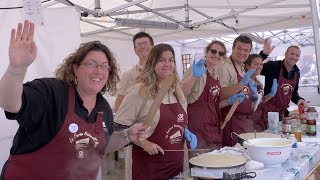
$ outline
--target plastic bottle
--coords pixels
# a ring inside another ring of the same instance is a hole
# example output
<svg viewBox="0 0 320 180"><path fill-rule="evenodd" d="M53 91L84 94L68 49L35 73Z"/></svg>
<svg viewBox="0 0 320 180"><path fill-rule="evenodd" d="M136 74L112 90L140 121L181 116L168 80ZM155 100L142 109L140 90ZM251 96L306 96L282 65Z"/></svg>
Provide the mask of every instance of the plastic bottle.
<svg viewBox="0 0 320 180"><path fill-rule="evenodd" d="M282 120L282 130L284 134L289 133L290 135L291 131L291 121L290 117L283 117Z"/></svg>

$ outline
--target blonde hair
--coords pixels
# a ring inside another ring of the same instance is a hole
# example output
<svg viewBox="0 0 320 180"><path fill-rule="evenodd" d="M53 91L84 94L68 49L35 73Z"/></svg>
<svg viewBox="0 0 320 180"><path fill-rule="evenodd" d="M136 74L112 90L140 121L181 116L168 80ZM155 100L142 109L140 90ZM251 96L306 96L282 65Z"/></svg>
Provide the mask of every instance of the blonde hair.
<svg viewBox="0 0 320 180"><path fill-rule="evenodd" d="M173 49L170 45L166 44L158 44L152 48L148 57L144 68L141 72L139 76L137 78L137 83L141 83L140 91L140 95L144 97L154 99L156 96L158 92L158 86L157 79L155 71L155 67L159 60L163 52L168 51L170 51L173 55L175 58L175 54ZM173 73L176 77L172 86L175 90L175 93L180 103L182 103L185 99L182 91L177 72L175 67Z"/></svg>
<svg viewBox="0 0 320 180"><path fill-rule="evenodd" d="M98 41L91 41L93 42L82 43L76 51L63 60L63 63L56 69L55 74L57 79L60 79L64 81L69 85L76 85L75 78L75 74L73 69L73 65L75 65L79 66L89 52L94 51L99 51L104 52L108 60L109 67L110 67L108 79L107 83L104 86L99 93L103 94L108 91L111 95L115 94L117 90L117 84L120 79L118 74L119 70L119 69L113 54L109 49L109 48L100 42Z"/></svg>
<svg viewBox="0 0 320 180"><path fill-rule="evenodd" d="M225 46L223 42L216 40L211 41L205 48L204 51L206 54L210 49L213 44L215 44L219 45L223 48L224 52L225 53L224 58L226 57L227 51Z"/></svg>

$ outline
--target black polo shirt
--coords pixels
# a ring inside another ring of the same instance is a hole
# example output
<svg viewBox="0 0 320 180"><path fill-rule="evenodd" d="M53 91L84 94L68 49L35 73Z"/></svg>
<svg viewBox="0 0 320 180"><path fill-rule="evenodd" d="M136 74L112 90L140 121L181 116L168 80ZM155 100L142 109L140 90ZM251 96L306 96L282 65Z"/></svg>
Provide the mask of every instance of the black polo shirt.
<svg viewBox="0 0 320 180"><path fill-rule="evenodd" d="M19 128L14 138L10 153L11 155L24 154L33 152L43 147L51 141L56 135L62 126L68 110L68 86L64 81L52 78L45 78L41 79L36 79L23 85L22 105L20 111L16 114L5 112L7 118L13 120L18 120ZM113 116L112 111L107 101L102 95L98 94L96 104L94 108L89 115L87 109L83 106L83 102L80 97L77 91L75 91L75 111L78 116L88 123L95 123L97 112L102 111L104 112L103 118L110 136L113 132Z"/></svg>
<svg viewBox="0 0 320 180"><path fill-rule="evenodd" d="M291 99L291 101L295 103L296 104L298 103L299 99L304 99L300 97L298 93L298 88L300 76L300 72L299 68L295 65L293 66L292 70L288 72L283 63L283 59L282 61L270 61L264 64L263 67L261 74L265 76L265 83L264 94L267 95L271 92L271 89L273 81L274 78L279 79L280 70L280 66L282 63L283 76L285 79L292 80L296 74L296 79L297 79Z"/></svg>

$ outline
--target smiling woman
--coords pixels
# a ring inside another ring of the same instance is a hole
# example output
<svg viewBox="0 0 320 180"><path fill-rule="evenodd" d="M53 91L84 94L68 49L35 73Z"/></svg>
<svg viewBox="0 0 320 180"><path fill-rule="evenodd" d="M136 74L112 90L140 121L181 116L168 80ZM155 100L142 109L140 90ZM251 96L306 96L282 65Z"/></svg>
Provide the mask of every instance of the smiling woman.
<svg viewBox="0 0 320 180"><path fill-rule="evenodd" d="M151 129L150 137L141 142L134 143L132 150L132 180L158 180L169 179L177 175L182 172L183 164L183 146L185 139L190 142L191 148L195 148L197 144L196 137L186 128L188 119L185 109L186 108L185 99L179 83L175 65L174 49L169 44L157 44L151 51L147 59L146 64L137 79L137 84L133 85L127 92L115 118L116 126L122 125L129 126L138 122L144 122L145 118L152 107L158 93L164 89L163 82L167 81L172 73L176 77L172 85L163 100L160 106L150 123Z"/></svg>
<svg viewBox="0 0 320 180"><path fill-rule="evenodd" d="M37 53L37 46L33 40L35 24L25 21L23 26L20 22L17 29L12 29L9 50L9 66L0 81L0 107L4 109L8 119L17 120L19 127L14 139L8 160L1 173L1 180L6 179L16 180L23 179L46 179L50 180L63 179L69 180L76 179L95 180L98 172L103 154L119 149L130 142L138 142L146 138L148 128L142 124L136 124L120 132L113 132L113 114L109 105L102 95L107 91L113 95L116 90L116 84L119 78L115 59L107 46L97 41L81 44L77 50L66 58L56 72L56 78L41 78L22 84L28 68L35 61Z"/></svg>

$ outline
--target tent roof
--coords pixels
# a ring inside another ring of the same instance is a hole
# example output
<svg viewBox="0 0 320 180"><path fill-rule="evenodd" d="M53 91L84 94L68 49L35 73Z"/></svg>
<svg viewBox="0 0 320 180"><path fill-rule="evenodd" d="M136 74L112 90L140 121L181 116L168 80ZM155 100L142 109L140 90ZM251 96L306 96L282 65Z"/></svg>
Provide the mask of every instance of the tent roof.
<svg viewBox="0 0 320 180"><path fill-rule="evenodd" d="M75 6L82 15L80 24L82 36L96 36L101 37L131 39L134 34L140 31L145 31L152 35L157 41L177 40L208 37L218 37L238 33L259 32L273 30L283 30L291 28L295 28L311 26L311 10L309 0L251 0L247 1L231 0L174 0L110 0L106 1L94 0L54 0L49 1L43 1L43 7L50 8L68 6ZM135 25L128 25L116 23L120 17L123 21L130 22L133 20L144 20L142 22L135 21ZM151 21L159 27L151 28L147 24ZM11 6L18 5L9 0L6 5ZM169 29L169 27L177 27L177 29Z"/></svg>

